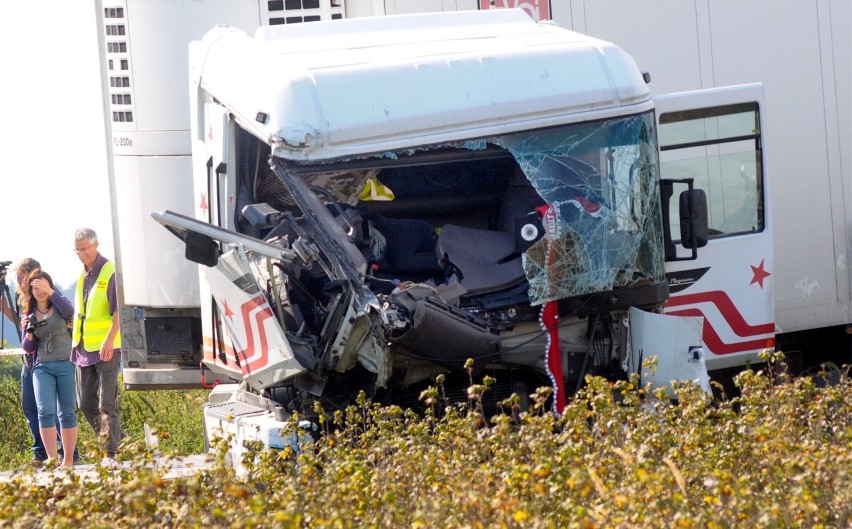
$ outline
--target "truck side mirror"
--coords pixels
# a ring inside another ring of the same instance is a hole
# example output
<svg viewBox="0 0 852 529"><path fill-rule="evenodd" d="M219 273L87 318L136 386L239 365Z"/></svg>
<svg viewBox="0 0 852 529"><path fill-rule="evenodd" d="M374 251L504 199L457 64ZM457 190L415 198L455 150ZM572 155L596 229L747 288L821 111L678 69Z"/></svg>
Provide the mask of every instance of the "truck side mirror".
<svg viewBox="0 0 852 529"><path fill-rule="evenodd" d="M184 238L185 245L185 257L190 261L210 267L216 266L218 262L219 252L219 246L213 239L208 236L192 231L187 231Z"/></svg>
<svg viewBox="0 0 852 529"><path fill-rule="evenodd" d="M679 209L681 240L682 246L687 249L695 249L706 246L708 239L708 217L706 195L702 189L689 189L680 193L679 200Z"/></svg>
<svg viewBox="0 0 852 529"><path fill-rule="evenodd" d="M697 259L697 249L706 245L709 237L707 203L704 191L693 187L694 180L690 178L684 179L662 179L660 184L665 260L674 261L693 260ZM674 194L674 184L685 184L689 188L679 194L679 203L678 218L680 225L680 242L683 247L691 251L691 255L684 257L678 257L675 241L672 236L672 229L669 209L671 200Z"/></svg>

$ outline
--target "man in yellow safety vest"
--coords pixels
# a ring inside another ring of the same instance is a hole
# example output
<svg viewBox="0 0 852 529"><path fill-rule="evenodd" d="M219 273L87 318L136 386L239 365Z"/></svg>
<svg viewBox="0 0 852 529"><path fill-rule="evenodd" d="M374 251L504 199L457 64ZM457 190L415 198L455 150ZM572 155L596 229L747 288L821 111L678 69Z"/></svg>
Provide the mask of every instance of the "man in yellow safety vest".
<svg viewBox="0 0 852 529"><path fill-rule="evenodd" d="M89 228L77 229L74 238L75 252L83 265L83 270L77 283L75 299L75 315L73 324L71 361L76 365L78 402L85 419L101 439L105 457L101 464L112 466L117 465L115 458L118 445L124 434L121 429L118 401L118 375L120 368L120 351L121 343L117 294L114 275L115 265L98 252L97 234Z"/></svg>

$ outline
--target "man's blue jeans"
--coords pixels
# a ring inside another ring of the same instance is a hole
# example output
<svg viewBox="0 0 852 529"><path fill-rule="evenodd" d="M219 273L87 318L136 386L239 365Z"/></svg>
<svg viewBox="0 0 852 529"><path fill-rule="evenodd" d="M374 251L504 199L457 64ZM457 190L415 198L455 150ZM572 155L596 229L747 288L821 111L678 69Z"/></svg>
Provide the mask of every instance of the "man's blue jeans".
<svg viewBox="0 0 852 529"><path fill-rule="evenodd" d="M35 398L32 369L23 363L20 379L22 392L22 407L23 413L31 433L33 440L32 450L34 459L43 460L48 458L40 434L38 420L38 413L37 404ZM59 434L61 427L57 418L57 432L59 451L60 455L63 453L61 445L61 438ZM79 459L78 451L75 446L74 461Z"/></svg>

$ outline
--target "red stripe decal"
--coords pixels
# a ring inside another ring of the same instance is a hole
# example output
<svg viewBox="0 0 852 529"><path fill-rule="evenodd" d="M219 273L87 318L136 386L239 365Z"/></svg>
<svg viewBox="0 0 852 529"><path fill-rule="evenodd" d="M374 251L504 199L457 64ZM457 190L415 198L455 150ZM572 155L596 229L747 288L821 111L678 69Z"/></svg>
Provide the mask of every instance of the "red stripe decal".
<svg viewBox="0 0 852 529"><path fill-rule="evenodd" d="M701 310L694 308L665 313L668 315L677 316L697 316L704 317L704 321L702 330L703 340L708 349L714 354L721 355L757 350L761 350L774 347L775 341L774 337L765 338L729 344L725 343L717 333L712 325Z"/></svg>
<svg viewBox="0 0 852 529"><path fill-rule="evenodd" d="M249 375L252 370L256 370L266 366L268 362L267 356L268 352L265 333L262 326L263 321L271 316L271 310L268 306L263 310L259 312L255 315L257 328L260 338L261 344L260 357L249 364L247 362L254 354L255 350L254 345L254 340L251 323L250 312L260 307L266 301L261 294L255 298L243 303L241 310L245 327L246 335L246 348L241 353L242 360L241 364L244 375Z"/></svg>
<svg viewBox="0 0 852 529"><path fill-rule="evenodd" d="M735 334L742 337L755 336L765 334L774 334L775 330L774 323L755 325L748 324L726 293L722 291L712 291L703 293L691 294L671 297L665 305L666 309L686 305L691 305L705 302L714 304L718 309ZM674 314L667 310L665 314Z"/></svg>

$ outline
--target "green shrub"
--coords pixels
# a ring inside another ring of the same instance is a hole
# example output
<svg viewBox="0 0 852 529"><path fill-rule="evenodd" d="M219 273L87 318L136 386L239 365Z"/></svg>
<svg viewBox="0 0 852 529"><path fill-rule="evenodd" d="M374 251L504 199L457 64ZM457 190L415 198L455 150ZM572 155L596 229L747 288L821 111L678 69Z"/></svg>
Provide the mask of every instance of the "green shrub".
<svg viewBox="0 0 852 529"><path fill-rule="evenodd" d="M355 405L329 413L317 408L323 433L318 439L280 452L255 452L240 477L223 464L186 478L165 480L162 472L145 468L146 453L138 451L134 468L111 473L103 469L97 481L87 482L59 472L48 487L33 487L23 477L2 485L0 493L0 522L22 527L382 527L466 527L583 528L688 527L717 528L754 527L848 528L852 519L852 383L846 375L835 386L821 387L807 377L780 384L765 372L745 372L736 380L742 395L729 401L711 401L692 383L675 384L676 404L637 386L636 381L612 383L594 377L558 418L547 411L548 388L535 392L531 411L521 412L512 398L503 402L506 413L485 421L476 402L490 384L471 385L469 405L447 405L439 385L421 395L428 408L423 416L397 407L377 406L362 395ZM227 441L218 442L221 457Z"/></svg>
<svg viewBox="0 0 852 529"><path fill-rule="evenodd" d="M208 391L204 390L151 390L149 391L122 391L121 398L122 427L128 435L130 441L144 441L144 427L146 423L159 434L160 450L164 453L182 455L203 453L204 447L201 407L207 401Z"/></svg>
<svg viewBox="0 0 852 529"><path fill-rule="evenodd" d="M28 427L22 413L19 376L20 372L20 361L17 370L13 375L3 376L0 380L0 427L2 439L0 446L0 469L10 469L31 459L31 454L22 455L32 446L32 441Z"/></svg>
<svg viewBox="0 0 852 529"><path fill-rule="evenodd" d="M144 443L144 423L159 433L161 452L171 454L195 454L203 452L203 429L200 406L207 400L207 390L183 391L179 390L126 392L120 385L119 399L122 417L122 427L127 436L123 442L127 445ZM32 439L21 409L21 394L19 378L21 366L20 359L0 358L5 374L0 379L0 425L2 429L2 442L0 446L0 470L8 470L21 467L29 462L32 457L30 450ZM89 426L82 414L78 412L79 434L78 447L84 462L98 462L102 456L97 435Z"/></svg>

